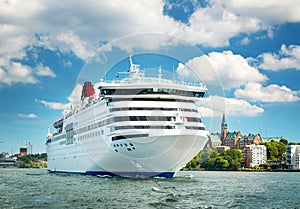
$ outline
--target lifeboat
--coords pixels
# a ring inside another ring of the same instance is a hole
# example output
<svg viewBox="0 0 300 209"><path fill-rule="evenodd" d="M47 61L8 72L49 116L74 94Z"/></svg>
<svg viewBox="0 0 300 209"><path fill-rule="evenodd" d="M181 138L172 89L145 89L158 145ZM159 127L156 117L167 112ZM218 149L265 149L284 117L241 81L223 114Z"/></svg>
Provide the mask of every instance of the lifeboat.
<svg viewBox="0 0 300 209"><path fill-rule="evenodd" d="M57 128L62 128L63 126L63 118L59 120L55 122L54 122L53 126L55 127L53 128L59 129Z"/></svg>

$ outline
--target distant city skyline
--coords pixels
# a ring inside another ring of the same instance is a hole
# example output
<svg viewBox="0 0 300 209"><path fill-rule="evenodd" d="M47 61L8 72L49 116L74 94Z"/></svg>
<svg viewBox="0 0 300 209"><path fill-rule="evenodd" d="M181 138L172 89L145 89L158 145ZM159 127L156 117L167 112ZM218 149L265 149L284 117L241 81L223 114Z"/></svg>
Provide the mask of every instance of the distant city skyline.
<svg viewBox="0 0 300 209"><path fill-rule="evenodd" d="M294 0L285 2L271 1L218 1L214 0L202 1L163 1L159 0L147 1L84 1L34 1L4 1L0 3L0 133L0 152L16 152L30 141L33 153L45 152L45 143L48 126L52 126L53 122L61 118L64 110L69 107L75 99L73 94L77 80L90 57L102 46L119 38L146 33L167 34L184 40L202 51L204 55L188 60L184 63L172 63L173 66L166 66L182 77L189 80L189 75L185 74L183 67L203 66L201 73L206 84L221 83L224 96L216 95L209 89L200 109L206 129L216 132L220 130L221 115L225 112L229 130L240 130L242 134L259 133L263 136L282 136L289 141L300 142L300 82L300 38L300 1ZM163 48L165 43L149 42L145 43L136 41L134 46L148 49ZM215 72L205 70L204 59L209 61ZM128 44L120 47L129 55ZM209 105L209 101L215 101L214 109ZM140 58L135 56L135 62L139 65ZM226 110L217 106L223 102ZM124 61L124 68L130 65ZM152 67L149 62L144 67Z"/></svg>

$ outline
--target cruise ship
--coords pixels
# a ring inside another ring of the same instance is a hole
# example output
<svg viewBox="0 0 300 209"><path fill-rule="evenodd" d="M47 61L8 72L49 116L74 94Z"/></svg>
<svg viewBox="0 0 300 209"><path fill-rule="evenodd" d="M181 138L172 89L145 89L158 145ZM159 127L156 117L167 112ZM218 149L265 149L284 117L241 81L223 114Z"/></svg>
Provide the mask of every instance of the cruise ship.
<svg viewBox="0 0 300 209"><path fill-rule="evenodd" d="M95 89L91 82L86 81L83 86L81 104L74 108L62 118L53 123L55 130L52 134L49 129L46 144L48 159L48 171L56 173L75 173L88 175L134 177L162 177L171 178L204 147L208 139L208 134L201 120L196 102L202 99L207 90L206 86L201 83L190 83L163 78L161 68L157 69L157 77L146 77L144 71L140 69L140 65L134 64L131 57L129 57L130 66L127 72L128 76L122 79L108 81L101 79L98 84L99 94L95 95Z"/></svg>

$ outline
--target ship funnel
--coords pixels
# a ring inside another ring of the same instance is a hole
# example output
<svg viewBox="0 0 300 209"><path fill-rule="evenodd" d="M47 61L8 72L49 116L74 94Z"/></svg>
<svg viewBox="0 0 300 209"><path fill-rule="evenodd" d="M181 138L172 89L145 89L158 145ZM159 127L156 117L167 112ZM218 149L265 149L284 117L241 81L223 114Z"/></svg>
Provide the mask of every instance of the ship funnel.
<svg viewBox="0 0 300 209"><path fill-rule="evenodd" d="M95 92L94 88L91 82L89 81L85 81L84 84L82 91L81 99L84 100L82 99L87 98L92 96L96 93Z"/></svg>

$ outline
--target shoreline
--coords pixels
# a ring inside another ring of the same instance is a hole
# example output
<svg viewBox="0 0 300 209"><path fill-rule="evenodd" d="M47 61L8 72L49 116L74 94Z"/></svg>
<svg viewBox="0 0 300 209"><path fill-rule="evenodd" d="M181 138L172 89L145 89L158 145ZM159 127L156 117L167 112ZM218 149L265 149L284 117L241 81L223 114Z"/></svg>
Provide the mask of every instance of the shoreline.
<svg viewBox="0 0 300 209"><path fill-rule="evenodd" d="M179 170L182 171L209 171L207 172L212 171L229 172L300 172L300 170L293 170L283 169L285 170L277 169L266 169L258 170L252 169L254 170L249 169L249 170L247 169L243 170L245 169L237 170L213 170L197 169L191 169L189 170Z"/></svg>

